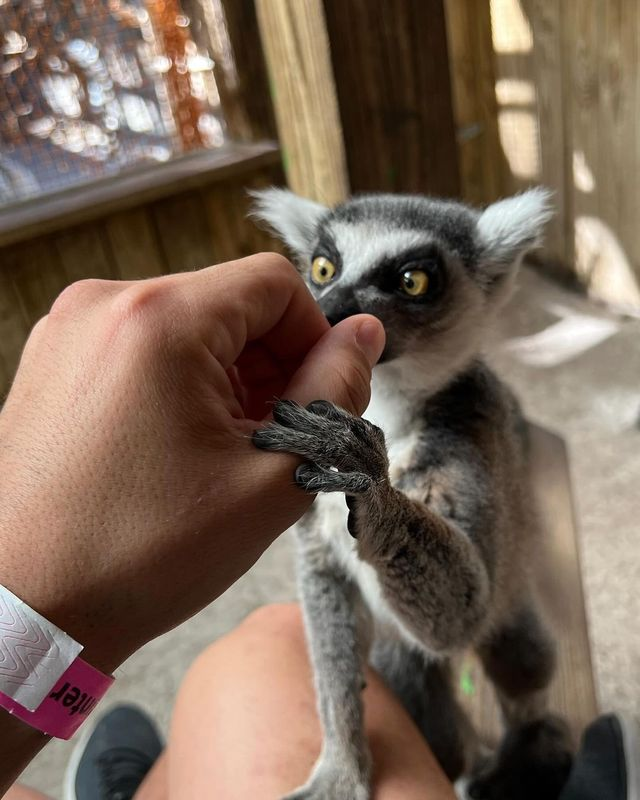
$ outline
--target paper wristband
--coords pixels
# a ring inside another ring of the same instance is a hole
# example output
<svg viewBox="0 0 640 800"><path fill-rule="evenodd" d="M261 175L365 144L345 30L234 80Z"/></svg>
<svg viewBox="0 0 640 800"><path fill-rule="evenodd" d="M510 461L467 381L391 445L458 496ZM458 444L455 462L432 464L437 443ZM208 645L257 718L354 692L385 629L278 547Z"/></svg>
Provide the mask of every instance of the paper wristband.
<svg viewBox="0 0 640 800"><path fill-rule="evenodd" d="M0 692L0 706L22 721L50 736L62 739L69 739L81 725L113 683L114 678L103 674L78 657L70 666L35 711L29 711L12 698Z"/></svg>
<svg viewBox="0 0 640 800"><path fill-rule="evenodd" d="M0 584L0 707L35 728L56 738L69 739L113 683L113 678L103 674L78 657L83 647Z"/></svg>

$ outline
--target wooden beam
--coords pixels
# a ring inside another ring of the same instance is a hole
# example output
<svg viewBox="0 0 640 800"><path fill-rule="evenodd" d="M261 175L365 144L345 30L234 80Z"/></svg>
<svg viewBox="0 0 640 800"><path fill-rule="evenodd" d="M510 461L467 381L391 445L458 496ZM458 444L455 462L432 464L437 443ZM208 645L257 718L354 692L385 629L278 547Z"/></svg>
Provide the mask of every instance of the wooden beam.
<svg viewBox="0 0 640 800"><path fill-rule="evenodd" d="M348 193L346 163L323 9L321 0L257 0L256 7L263 45L271 80L272 94L287 179L292 191L330 205L343 201Z"/></svg>
<svg viewBox="0 0 640 800"><path fill-rule="evenodd" d="M486 0L445 0L448 46L461 182L461 196L468 202L479 205L494 201L505 193L505 179L508 169L500 143L498 127L498 110L496 98L490 7Z"/></svg>
<svg viewBox="0 0 640 800"><path fill-rule="evenodd" d="M202 268L214 264L218 261L214 239L207 220L202 196L200 192L186 192L153 203L149 208L166 262L169 272L179 272Z"/></svg>
<svg viewBox="0 0 640 800"><path fill-rule="evenodd" d="M269 233L258 226L249 217L252 201L248 193L249 189L264 188L274 184L282 184L283 178L281 168L277 168L260 172L234 183L229 182L223 185L214 185L203 190L203 204L215 246L216 259L222 261L235 259L266 250L271 251L284 252L283 245Z"/></svg>
<svg viewBox="0 0 640 800"><path fill-rule="evenodd" d="M122 173L113 177L78 186L53 194L35 198L0 209L0 247L67 227L160 198L170 196L188 189L226 180L230 177L243 175L279 162L278 146L272 141L250 144L228 143L216 150L197 151L161 164L155 164Z"/></svg>
<svg viewBox="0 0 640 800"><path fill-rule="evenodd" d="M448 58L444 9L442 0L323 0L345 142L351 187L355 191L419 192L445 196L458 196L460 188ZM312 55L317 55L317 46L312 48Z"/></svg>
<svg viewBox="0 0 640 800"><path fill-rule="evenodd" d="M635 177L640 167L640 151L637 122L640 93L640 80L637 73L640 12L637 5L616 0L579 2L572 0L563 5L564 34L569 46L563 50L571 78L569 86L567 108L572 150L575 159L571 188L576 274L591 295L616 307L637 313L640 308L640 235L638 231L638 213L640 209L640 194Z"/></svg>
<svg viewBox="0 0 640 800"><path fill-rule="evenodd" d="M125 280L134 280L154 277L169 270L161 249L149 209L143 206L114 214L105 219L102 226L107 239L107 243L114 260L116 273L119 278Z"/></svg>

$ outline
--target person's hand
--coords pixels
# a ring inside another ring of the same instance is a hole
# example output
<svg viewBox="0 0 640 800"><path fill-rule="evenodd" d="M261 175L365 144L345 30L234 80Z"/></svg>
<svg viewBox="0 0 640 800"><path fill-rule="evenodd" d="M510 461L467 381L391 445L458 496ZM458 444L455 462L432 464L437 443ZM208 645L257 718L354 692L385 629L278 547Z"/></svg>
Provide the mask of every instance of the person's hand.
<svg viewBox="0 0 640 800"><path fill-rule="evenodd" d="M371 371L385 344L382 326L372 317L356 316L331 329L291 264L278 255L264 254L196 272L137 282L82 281L64 291L48 315L36 325L26 346L16 379L0 417L0 582L84 645L86 660L109 671L143 643L183 621L217 596L254 563L269 543L303 513L311 499L293 485L294 458L261 452L252 446L250 435L275 397L289 397L303 403L322 397L362 414L368 402Z"/></svg>

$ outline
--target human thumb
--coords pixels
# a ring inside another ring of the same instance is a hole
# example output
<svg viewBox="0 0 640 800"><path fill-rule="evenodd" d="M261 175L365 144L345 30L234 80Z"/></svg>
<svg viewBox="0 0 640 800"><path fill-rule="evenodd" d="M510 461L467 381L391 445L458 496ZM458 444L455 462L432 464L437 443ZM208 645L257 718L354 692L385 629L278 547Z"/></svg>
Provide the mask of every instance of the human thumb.
<svg viewBox="0 0 640 800"><path fill-rule="evenodd" d="M283 396L304 405L319 399L328 400L353 413L360 415L365 411L370 399L370 385L372 368L377 362L384 348L385 342L384 328L378 319L369 315L356 315L346 319L331 329L316 343L292 378Z"/></svg>

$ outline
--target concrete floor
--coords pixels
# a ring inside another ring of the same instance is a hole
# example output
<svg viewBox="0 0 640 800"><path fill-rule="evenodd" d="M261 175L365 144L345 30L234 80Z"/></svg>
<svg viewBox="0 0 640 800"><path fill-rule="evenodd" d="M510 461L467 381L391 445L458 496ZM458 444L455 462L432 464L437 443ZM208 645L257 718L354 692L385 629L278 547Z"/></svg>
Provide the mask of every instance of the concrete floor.
<svg viewBox="0 0 640 800"><path fill-rule="evenodd" d="M517 391L530 419L563 435L569 445L582 553L582 564L599 700L602 710L625 710L640 716L640 591L640 540L638 536L640 510L640 320L622 321L532 272L524 270L516 296L502 319L489 353L497 368ZM291 543L285 534L249 573L213 605L176 630L145 647L119 670L118 679L108 698L109 704L125 701L141 704L166 730L174 697L185 670L202 648L237 624L248 612L262 604L289 599L294 595L291 565ZM61 797L62 774L73 743L53 742L25 772L24 781L57 799Z"/></svg>

